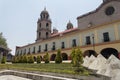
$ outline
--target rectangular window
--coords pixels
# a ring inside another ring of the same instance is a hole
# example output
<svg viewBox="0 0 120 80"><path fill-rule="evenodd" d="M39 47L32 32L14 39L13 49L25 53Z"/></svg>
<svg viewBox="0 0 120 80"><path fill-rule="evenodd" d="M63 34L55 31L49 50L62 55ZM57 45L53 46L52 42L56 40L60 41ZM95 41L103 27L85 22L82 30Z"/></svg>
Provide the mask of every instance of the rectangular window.
<svg viewBox="0 0 120 80"><path fill-rule="evenodd" d="M65 43L63 41L62 44L61 48L64 49L65 47Z"/></svg>
<svg viewBox="0 0 120 80"><path fill-rule="evenodd" d="M29 55L30 53L30 47L28 53Z"/></svg>
<svg viewBox="0 0 120 80"><path fill-rule="evenodd" d="M21 54L19 55L22 55L22 51L21 49Z"/></svg>
<svg viewBox="0 0 120 80"><path fill-rule="evenodd" d="M76 39L73 39L72 42L72 47L76 47L77 46L76 41Z"/></svg>
<svg viewBox="0 0 120 80"><path fill-rule="evenodd" d="M33 53L35 53L35 47L33 47Z"/></svg>
<svg viewBox="0 0 120 80"><path fill-rule="evenodd" d="M48 45L46 43L45 46L45 50L43 51L47 51L47 49Z"/></svg>
<svg viewBox="0 0 120 80"><path fill-rule="evenodd" d="M91 43L90 36L87 36L86 39L86 45L92 44Z"/></svg>
<svg viewBox="0 0 120 80"><path fill-rule="evenodd" d="M53 45L52 50L53 50L57 49L55 47L55 42L53 42Z"/></svg>
<svg viewBox="0 0 120 80"><path fill-rule="evenodd" d="M41 45L39 45L38 53L39 52L41 52Z"/></svg>
<svg viewBox="0 0 120 80"><path fill-rule="evenodd" d="M26 48L24 51L24 54L26 54Z"/></svg>
<svg viewBox="0 0 120 80"><path fill-rule="evenodd" d="M103 33L103 39L104 37L103 41L105 42L109 42L110 41L109 34L110 33L107 32Z"/></svg>

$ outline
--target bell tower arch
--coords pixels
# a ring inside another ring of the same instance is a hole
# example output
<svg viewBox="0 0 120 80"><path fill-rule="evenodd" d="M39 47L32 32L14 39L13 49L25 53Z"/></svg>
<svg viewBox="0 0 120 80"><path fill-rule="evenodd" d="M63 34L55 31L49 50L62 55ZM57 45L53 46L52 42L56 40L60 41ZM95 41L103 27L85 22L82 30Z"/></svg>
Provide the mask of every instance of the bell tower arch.
<svg viewBox="0 0 120 80"><path fill-rule="evenodd" d="M37 22L37 36L36 40L37 42L40 41L50 38L51 34L51 25L52 23L48 12L45 7L44 10L41 12L40 17Z"/></svg>

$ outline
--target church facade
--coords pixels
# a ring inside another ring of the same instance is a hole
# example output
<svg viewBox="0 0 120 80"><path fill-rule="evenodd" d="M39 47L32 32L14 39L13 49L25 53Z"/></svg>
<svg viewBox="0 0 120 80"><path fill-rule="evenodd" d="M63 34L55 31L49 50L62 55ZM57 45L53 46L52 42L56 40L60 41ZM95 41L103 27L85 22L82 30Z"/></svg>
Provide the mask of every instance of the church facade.
<svg viewBox="0 0 120 80"><path fill-rule="evenodd" d="M40 17L37 22L37 32L36 39L35 43L30 44L23 46L18 46L17 45L15 54L16 56L27 55L27 56L31 55L35 56L34 57L35 60L37 56L41 56L41 58L48 52L50 56L50 60L53 61L54 61L56 54L58 49L61 49L61 53L63 58L63 60L69 60L70 58L71 51L73 47L78 47L82 50L83 56L92 56L90 55L98 56L96 55L101 54L106 58L110 58L108 57L112 54L119 58L120 58L119 53L120 55L120 0L103 0L103 3L95 10L81 16L77 17L78 28L74 28L72 23L69 21L66 27L66 30L62 32L58 32L58 30L56 29L51 30L52 24L52 20L51 22L50 16L47 10L45 9L41 12Z"/></svg>

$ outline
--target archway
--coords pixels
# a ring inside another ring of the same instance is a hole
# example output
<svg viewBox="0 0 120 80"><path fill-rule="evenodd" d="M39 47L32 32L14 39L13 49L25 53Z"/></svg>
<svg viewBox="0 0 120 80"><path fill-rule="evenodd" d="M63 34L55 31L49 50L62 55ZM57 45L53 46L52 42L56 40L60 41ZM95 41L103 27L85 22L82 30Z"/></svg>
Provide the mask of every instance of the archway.
<svg viewBox="0 0 120 80"><path fill-rule="evenodd" d="M34 61L37 61L36 57L34 55Z"/></svg>
<svg viewBox="0 0 120 80"><path fill-rule="evenodd" d="M50 59L51 61L55 61L56 54L52 54Z"/></svg>
<svg viewBox="0 0 120 80"><path fill-rule="evenodd" d="M112 48L106 48L102 50L101 49L101 53L107 60L111 55L112 54L118 58L119 54L118 56L118 51L116 49Z"/></svg>
<svg viewBox="0 0 120 80"><path fill-rule="evenodd" d="M66 53L62 53L62 59L64 60L68 60L68 55Z"/></svg>
<svg viewBox="0 0 120 80"><path fill-rule="evenodd" d="M88 50L84 52L83 56L86 57L86 56L90 57L91 55L95 55L93 56L97 57L97 53L93 50Z"/></svg>

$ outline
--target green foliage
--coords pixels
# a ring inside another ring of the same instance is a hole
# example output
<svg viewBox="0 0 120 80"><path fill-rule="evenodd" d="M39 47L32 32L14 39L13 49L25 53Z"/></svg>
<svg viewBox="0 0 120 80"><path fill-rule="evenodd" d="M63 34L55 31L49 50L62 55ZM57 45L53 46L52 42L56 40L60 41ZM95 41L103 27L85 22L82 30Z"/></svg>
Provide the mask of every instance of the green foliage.
<svg viewBox="0 0 120 80"><path fill-rule="evenodd" d="M73 60L75 56L75 49L73 47L71 54L70 54L72 62L71 60L71 63L73 63Z"/></svg>
<svg viewBox="0 0 120 80"><path fill-rule="evenodd" d="M34 59L32 55L31 54L28 58L28 63L34 63Z"/></svg>
<svg viewBox="0 0 120 80"><path fill-rule="evenodd" d="M58 49L57 54L55 58L55 63L59 63L57 64L62 63L62 58L61 51L62 50Z"/></svg>
<svg viewBox="0 0 120 80"><path fill-rule="evenodd" d="M78 48L76 50L75 48L72 52L74 53L71 53L72 62L74 67L77 67L81 66L82 62L83 64L83 58L81 50Z"/></svg>
<svg viewBox="0 0 120 80"><path fill-rule="evenodd" d="M23 57L23 63L27 63L28 61L28 59L26 55L24 56Z"/></svg>
<svg viewBox="0 0 120 80"><path fill-rule="evenodd" d="M49 63L50 62L49 55L47 52L45 56L44 54L44 59L45 63Z"/></svg>
<svg viewBox="0 0 120 80"><path fill-rule="evenodd" d="M41 59L40 56L37 56L37 63L41 63Z"/></svg>
<svg viewBox="0 0 120 80"><path fill-rule="evenodd" d="M1 62L3 64L5 64L6 60L6 56L3 56Z"/></svg>
<svg viewBox="0 0 120 80"><path fill-rule="evenodd" d="M1 32L0 35L0 45L5 46L3 47L7 47L7 43L5 38L3 36Z"/></svg>
<svg viewBox="0 0 120 80"><path fill-rule="evenodd" d="M12 59L12 63L18 63L19 61L19 57L18 56L14 56Z"/></svg>

